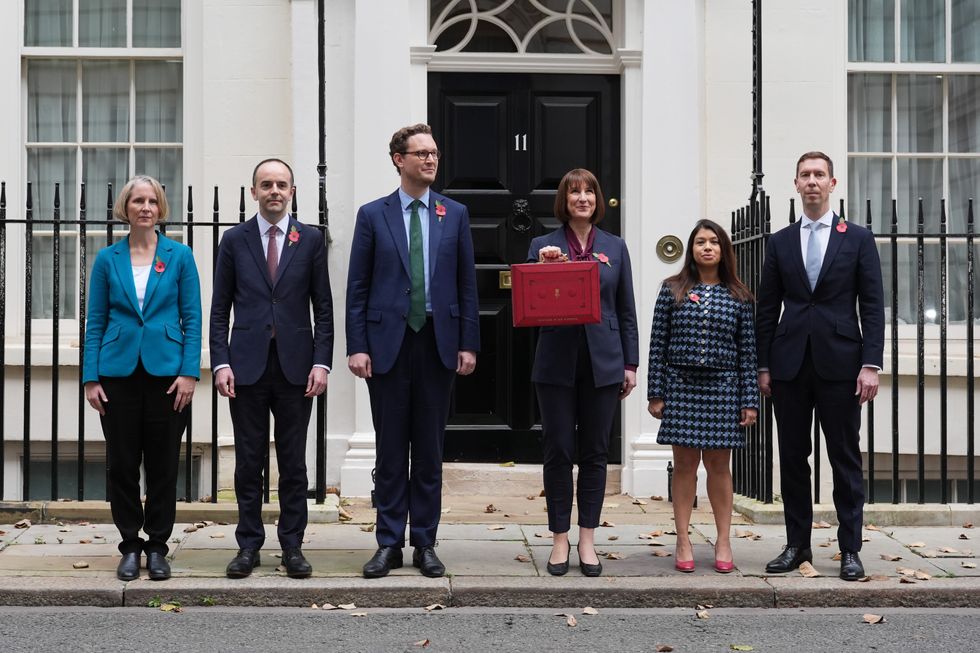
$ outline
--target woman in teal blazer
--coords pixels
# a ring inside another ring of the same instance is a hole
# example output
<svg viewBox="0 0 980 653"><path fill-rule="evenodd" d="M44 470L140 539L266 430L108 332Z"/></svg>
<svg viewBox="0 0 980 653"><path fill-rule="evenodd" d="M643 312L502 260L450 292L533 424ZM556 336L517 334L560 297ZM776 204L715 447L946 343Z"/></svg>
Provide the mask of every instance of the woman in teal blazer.
<svg viewBox="0 0 980 653"><path fill-rule="evenodd" d="M181 435L186 425L187 411L200 371L201 333L201 304L199 278L191 249L158 233L156 225L167 218L168 204L161 184L149 176L136 176L123 187L112 210L115 217L129 224L128 237L100 251L92 268L82 374L87 402L100 414L107 446L108 492L113 520L120 533L122 559L117 568L117 578L130 581L139 577L141 551L146 553L146 565L151 579L160 580L171 577L166 555L176 513L176 482ZM146 473L146 506L140 503L140 463ZM147 536L146 542L139 537L141 527Z"/></svg>

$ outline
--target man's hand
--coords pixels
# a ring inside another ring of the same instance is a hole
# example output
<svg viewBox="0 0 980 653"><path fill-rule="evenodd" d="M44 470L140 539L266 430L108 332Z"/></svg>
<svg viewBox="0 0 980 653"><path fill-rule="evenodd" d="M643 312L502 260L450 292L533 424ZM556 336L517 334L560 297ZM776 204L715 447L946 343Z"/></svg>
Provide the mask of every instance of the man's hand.
<svg viewBox="0 0 980 653"><path fill-rule="evenodd" d="M367 379L372 377L372 366L370 354L365 353L357 353L348 356L348 366L350 371L359 378Z"/></svg>
<svg viewBox="0 0 980 653"><path fill-rule="evenodd" d="M90 381L84 384L84 390L87 402L102 416L106 415L103 404L109 402L103 388L99 382Z"/></svg>
<svg viewBox="0 0 980 653"><path fill-rule="evenodd" d="M754 425L757 421L758 415L758 410L754 408L741 408L741 418L739 424L743 427Z"/></svg>
<svg viewBox="0 0 980 653"><path fill-rule="evenodd" d="M231 367L223 367L215 373L215 384L219 393L221 396L233 399L236 397L235 390L235 378L233 373Z"/></svg>
<svg viewBox="0 0 980 653"><path fill-rule="evenodd" d="M769 371L760 371L758 374L758 386L760 391L764 396L769 397L771 396L771 377Z"/></svg>
<svg viewBox="0 0 980 653"><path fill-rule="evenodd" d="M878 370L868 367L862 367L857 378L855 396L859 396L859 404L861 405L875 398L878 392L879 385Z"/></svg>
<svg viewBox="0 0 980 653"><path fill-rule="evenodd" d="M328 374L326 369L314 366L311 370L308 379L306 390L304 397L310 398L321 395L326 390L328 382Z"/></svg>
<svg viewBox="0 0 980 653"><path fill-rule="evenodd" d="M456 372L458 375L465 376L470 374L475 370L476 362L476 356L475 352L469 351L458 351L458 360Z"/></svg>
<svg viewBox="0 0 980 653"><path fill-rule="evenodd" d="M167 390L167 394L175 394L174 409L175 412L180 412L191 403L193 397L196 381L195 377L185 376L178 376Z"/></svg>
<svg viewBox="0 0 980 653"><path fill-rule="evenodd" d="M624 399L629 395L636 386L636 372L631 370L625 370L625 377L621 387L619 398Z"/></svg>
<svg viewBox="0 0 980 653"><path fill-rule="evenodd" d="M662 419L665 406L665 401L661 398L654 398L649 400L648 407L648 411L655 419Z"/></svg>

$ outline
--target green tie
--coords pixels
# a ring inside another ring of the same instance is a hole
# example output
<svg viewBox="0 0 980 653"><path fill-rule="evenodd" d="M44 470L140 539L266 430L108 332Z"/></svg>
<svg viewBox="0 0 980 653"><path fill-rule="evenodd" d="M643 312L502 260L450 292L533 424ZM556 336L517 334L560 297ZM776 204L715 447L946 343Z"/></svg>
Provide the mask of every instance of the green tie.
<svg viewBox="0 0 980 653"><path fill-rule="evenodd" d="M410 308L408 318L408 325L415 332L421 331L425 323L425 286L424 263L422 229L418 207L423 203L416 199L411 204L410 240L409 249L411 280Z"/></svg>

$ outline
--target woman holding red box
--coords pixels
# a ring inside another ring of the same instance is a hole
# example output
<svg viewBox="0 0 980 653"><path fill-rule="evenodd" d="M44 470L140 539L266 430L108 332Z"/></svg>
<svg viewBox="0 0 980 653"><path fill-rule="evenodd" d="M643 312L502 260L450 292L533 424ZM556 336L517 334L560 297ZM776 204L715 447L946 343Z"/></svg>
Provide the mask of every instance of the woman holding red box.
<svg viewBox="0 0 980 653"><path fill-rule="evenodd" d="M553 575L564 575L569 568L571 511L573 495L572 465L576 448L578 452L578 516L579 534L577 548L580 569L585 576L600 576L602 569L594 547L594 529L599 526L605 486L610 431L617 406L635 388L638 359L638 334L629 255L624 240L594 226L604 218L604 200L596 177L586 169L573 169L562 178L555 197L555 216L564 225L550 234L532 240L527 262L556 263L567 261L594 261L599 267L601 318L599 324L541 327L532 372L542 418L544 457L543 473L550 530L553 534L553 546L546 569Z"/></svg>

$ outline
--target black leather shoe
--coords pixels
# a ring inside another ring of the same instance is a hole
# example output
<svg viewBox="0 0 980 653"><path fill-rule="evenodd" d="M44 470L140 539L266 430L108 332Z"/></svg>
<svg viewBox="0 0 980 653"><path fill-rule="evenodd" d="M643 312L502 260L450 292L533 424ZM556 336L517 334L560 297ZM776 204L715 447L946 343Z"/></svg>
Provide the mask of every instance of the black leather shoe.
<svg viewBox="0 0 980 653"><path fill-rule="evenodd" d="M119 580L126 581L135 580L139 578L140 556L140 552L131 552L129 553L124 553L120 562L117 567L116 575Z"/></svg>
<svg viewBox="0 0 980 653"><path fill-rule="evenodd" d="M234 559L226 566L226 576L230 578L243 578L249 576L254 568L260 566L260 560L259 551L254 549L240 549Z"/></svg>
<svg viewBox="0 0 980 653"><path fill-rule="evenodd" d="M363 567L363 576L366 578L380 578L386 576L393 569L397 569L403 567L403 557L401 548L392 546L381 546L367 563Z"/></svg>
<svg viewBox="0 0 980 653"><path fill-rule="evenodd" d="M548 573L554 576L563 576L568 572L569 566L569 561L567 558L564 562L558 563L552 563L549 561L546 566Z"/></svg>
<svg viewBox="0 0 980 653"><path fill-rule="evenodd" d="M282 556L282 563L286 570L287 576L291 578L306 578L310 576L312 572L312 567L299 548L284 550Z"/></svg>
<svg viewBox="0 0 980 653"><path fill-rule="evenodd" d="M171 578L171 568L164 554L157 552L149 552L146 556L146 566L151 580L165 580Z"/></svg>
<svg viewBox="0 0 980 653"><path fill-rule="evenodd" d="M841 557L840 578L847 581L853 581L861 579L866 575L861 561L857 552L841 551Z"/></svg>
<svg viewBox="0 0 980 653"><path fill-rule="evenodd" d="M413 566L419 568L424 576L432 578L442 577L445 573L445 567L436 554L433 546L424 546L420 547L416 547L413 556Z"/></svg>
<svg viewBox="0 0 980 653"><path fill-rule="evenodd" d="M806 548L793 546L786 546L781 554L776 558L767 563L766 568L766 573L784 573L797 568L804 562L812 562L812 552L810 548Z"/></svg>
<svg viewBox="0 0 980 653"><path fill-rule="evenodd" d="M580 561L579 565L582 575L589 577L597 577L601 575L602 571L602 566L601 561L596 564L589 564L582 561L580 553L577 547L577 552L579 552L579 557Z"/></svg>

